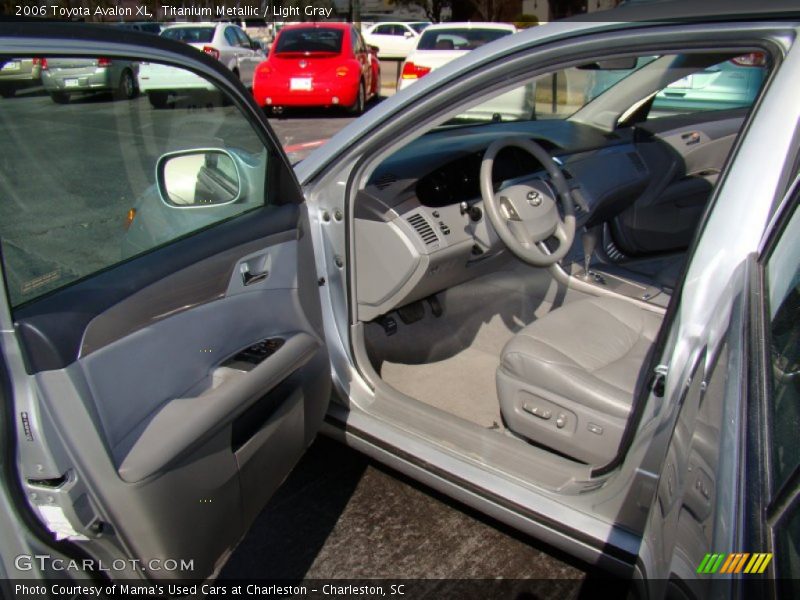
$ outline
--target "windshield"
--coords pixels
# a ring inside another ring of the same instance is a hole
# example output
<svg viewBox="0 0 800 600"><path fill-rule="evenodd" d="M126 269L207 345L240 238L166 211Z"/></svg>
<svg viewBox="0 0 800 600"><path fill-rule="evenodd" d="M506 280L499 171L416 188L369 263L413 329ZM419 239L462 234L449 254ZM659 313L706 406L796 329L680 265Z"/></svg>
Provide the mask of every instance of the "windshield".
<svg viewBox="0 0 800 600"><path fill-rule="evenodd" d="M474 106L449 121L445 125L482 121L513 121L567 119L603 95L609 94L607 103L602 110L619 110L618 118L623 122L642 108L648 120L679 114L747 108L751 106L758 94L766 75L768 62L763 52L737 56L727 53L697 53L683 55L643 56L592 63L560 70L540 76L520 86Z"/></svg>
<svg viewBox="0 0 800 600"><path fill-rule="evenodd" d="M427 22L420 22L418 23L411 23L409 24L412 29L413 29L418 33L420 33L431 24Z"/></svg>
<svg viewBox="0 0 800 600"><path fill-rule="evenodd" d="M215 27L176 27L166 29L160 33L162 37L187 43L209 43L213 41Z"/></svg>
<svg viewBox="0 0 800 600"><path fill-rule="evenodd" d="M306 53L318 52L339 53L341 49L344 31L340 29L326 28L310 28L306 29L285 29L279 35L275 51L277 53L293 53L297 52Z"/></svg>
<svg viewBox="0 0 800 600"><path fill-rule="evenodd" d="M462 28L449 28L445 29L427 29L423 32L416 50L472 50L492 41L511 34L512 30L496 29Z"/></svg>

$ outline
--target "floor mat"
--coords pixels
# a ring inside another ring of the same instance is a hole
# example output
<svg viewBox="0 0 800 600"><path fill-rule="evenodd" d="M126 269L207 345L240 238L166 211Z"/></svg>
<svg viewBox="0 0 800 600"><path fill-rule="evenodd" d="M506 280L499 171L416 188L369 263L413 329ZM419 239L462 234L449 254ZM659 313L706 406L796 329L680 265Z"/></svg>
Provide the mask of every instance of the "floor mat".
<svg viewBox="0 0 800 600"><path fill-rule="evenodd" d="M443 361L419 365L412 365L388 362L383 363L381 373L384 381L399 391L422 402L466 420L488 428L502 427L496 390L495 375L499 360L498 356L471 348L467 349Z"/></svg>
<svg viewBox="0 0 800 600"><path fill-rule="evenodd" d="M566 302L585 297L580 292L560 290L547 271L523 266L519 269L500 271L450 289L438 295L444 310L442 317L432 317L430 307L424 306L425 318L409 325L396 318L396 331L389 337L378 323L368 323L365 328L365 341L372 366L385 382L397 390L424 403L486 428L502 428L495 379L502 349L511 338L528 324Z"/></svg>

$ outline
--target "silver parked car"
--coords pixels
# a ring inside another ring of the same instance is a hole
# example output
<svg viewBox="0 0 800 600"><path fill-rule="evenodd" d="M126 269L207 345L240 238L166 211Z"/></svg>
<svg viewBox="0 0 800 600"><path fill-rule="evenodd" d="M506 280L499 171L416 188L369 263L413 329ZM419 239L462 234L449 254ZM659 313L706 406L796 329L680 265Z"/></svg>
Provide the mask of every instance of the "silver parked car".
<svg viewBox="0 0 800 600"><path fill-rule="evenodd" d="M184 45L131 35L121 43L105 33L69 25L0 24L0 48L34 47L43 55L124 56L185 70L201 77L231 102L201 110L138 111L134 136L130 120L107 116L99 136L96 112L69 111L69 137L47 140L48 177L18 179L12 189L25 199L26 211L16 210L12 194L0 225L5 293L0 296L5 413L0 528L8 532L0 552L5 573L45 576L49 562L21 563L14 557L46 553L50 561L79 556L109 565L108 577L156 583L213 576L319 431L578 559L630 580L645 598L718 598L797 597L800 577L800 455L796 441L800 418L800 149L800 102L800 12L795 2L762 2L759 7L729 2L656 3L646 12L626 8L591 21L551 23L491 42L436 70L354 121L292 169L262 111L222 64ZM652 117L653 98L676 81L751 52L764 52L765 83L749 106ZM30 161L31 147L54 126L34 119L5 119L1 125L22 158L0 164L2 182ZM517 88L534 89L532 118L473 119L473 109ZM594 98L590 74L605 69L631 71ZM67 187L61 174L98 161L103 164ZM166 557L175 561L172 571L149 568ZM634 70L642 56L656 57Z"/></svg>
<svg viewBox="0 0 800 600"><path fill-rule="evenodd" d="M54 102L61 104L68 103L70 96L77 93L110 92L117 98L131 100L138 93L137 82L138 64L127 60L100 57L98 58L48 58L42 60L41 69L42 84Z"/></svg>
<svg viewBox="0 0 800 600"><path fill-rule="evenodd" d="M41 83L41 59L37 57L30 57L21 59L12 58L0 60L0 95L4 98L13 97L19 89L20 90L40 85Z"/></svg>

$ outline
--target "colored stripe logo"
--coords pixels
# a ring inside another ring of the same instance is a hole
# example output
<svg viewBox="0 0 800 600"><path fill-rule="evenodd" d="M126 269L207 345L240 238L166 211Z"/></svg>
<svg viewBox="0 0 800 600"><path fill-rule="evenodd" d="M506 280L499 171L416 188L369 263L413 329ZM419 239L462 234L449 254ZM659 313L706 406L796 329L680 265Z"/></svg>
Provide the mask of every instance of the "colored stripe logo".
<svg viewBox="0 0 800 600"><path fill-rule="evenodd" d="M724 554L710 553L705 555L696 572L699 574L713 574L717 573L724 574L763 574L772 560L773 553L736 553Z"/></svg>

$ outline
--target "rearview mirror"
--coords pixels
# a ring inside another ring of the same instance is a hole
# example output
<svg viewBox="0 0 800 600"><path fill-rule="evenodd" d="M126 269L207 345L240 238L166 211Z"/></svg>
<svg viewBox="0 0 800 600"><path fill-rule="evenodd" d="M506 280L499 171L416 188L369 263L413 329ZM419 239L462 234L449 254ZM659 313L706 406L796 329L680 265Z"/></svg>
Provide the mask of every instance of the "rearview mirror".
<svg viewBox="0 0 800 600"><path fill-rule="evenodd" d="M637 57L624 57L598 61L581 65L577 67L580 70L630 70L636 68L637 64Z"/></svg>
<svg viewBox="0 0 800 600"><path fill-rule="evenodd" d="M218 149L199 149L166 154L160 158L157 165L157 184L162 201L170 207L179 208L194 208L232 204L242 197L241 176L235 160L227 151Z"/></svg>

